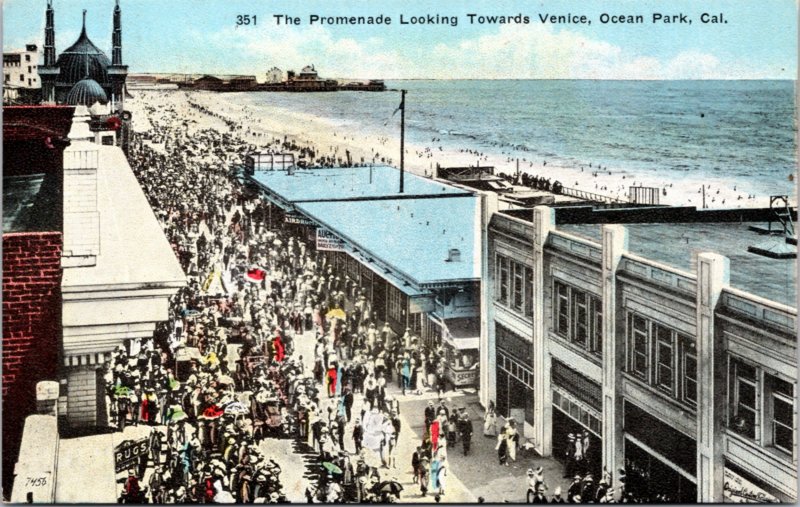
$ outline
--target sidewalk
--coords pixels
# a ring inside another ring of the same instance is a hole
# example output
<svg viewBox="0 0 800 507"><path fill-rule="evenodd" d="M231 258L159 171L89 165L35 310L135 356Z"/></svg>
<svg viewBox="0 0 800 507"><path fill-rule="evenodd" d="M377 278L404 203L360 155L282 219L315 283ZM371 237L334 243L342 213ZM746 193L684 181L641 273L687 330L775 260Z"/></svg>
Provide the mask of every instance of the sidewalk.
<svg viewBox="0 0 800 507"><path fill-rule="evenodd" d="M473 424L473 435L469 456L463 456L463 447L460 441L448 450L448 460L450 464L450 484L455 485L457 476L459 484L468 484L468 494L473 500L463 500L475 502L478 497L483 497L488 503L525 502L527 490L527 469L542 466L544 473L545 481L548 486L547 496L551 496L556 487L560 486L563 498L571 481L562 477L563 473L563 465L553 458L541 457L530 451L518 450L517 460L508 467L500 466L495 448L496 438L483 436L483 421L484 411L479 402L476 394L468 394L450 391L442 397L451 401L449 408L465 406ZM435 392L404 396L394 387L386 390L396 396L400 402L402 417L406 426L410 420L415 440L406 459L398 453L398 461L410 464L410 456L424 429L424 410L429 399L438 400ZM457 500L448 496L442 500L450 503ZM502 419L498 419L498 427L502 427Z"/></svg>
<svg viewBox="0 0 800 507"><path fill-rule="evenodd" d="M152 426L127 426L124 432L112 432L72 438L61 438L59 445L59 457L57 465L55 502L60 503L115 503L123 487L123 483L118 483L117 479L126 477L125 473L115 474L114 450L122 441L130 439L135 440L149 436ZM142 484L147 485L146 477Z"/></svg>

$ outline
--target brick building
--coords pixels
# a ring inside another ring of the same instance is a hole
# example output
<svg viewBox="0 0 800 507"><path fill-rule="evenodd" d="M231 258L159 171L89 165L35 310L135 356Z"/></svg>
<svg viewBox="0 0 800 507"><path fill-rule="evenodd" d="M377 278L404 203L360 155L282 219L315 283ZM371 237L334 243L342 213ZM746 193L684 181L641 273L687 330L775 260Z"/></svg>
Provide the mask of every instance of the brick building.
<svg viewBox="0 0 800 507"><path fill-rule="evenodd" d="M84 106L4 107L3 216L3 486L9 492L25 418L36 411L36 383L47 379L61 382L58 410L64 431L107 427L102 371L113 350L129 341L151 336L156 323L167 319L168 298L185 283L185 277L120 147L101 145L102 133L90 129L91 117Z"/></svg>

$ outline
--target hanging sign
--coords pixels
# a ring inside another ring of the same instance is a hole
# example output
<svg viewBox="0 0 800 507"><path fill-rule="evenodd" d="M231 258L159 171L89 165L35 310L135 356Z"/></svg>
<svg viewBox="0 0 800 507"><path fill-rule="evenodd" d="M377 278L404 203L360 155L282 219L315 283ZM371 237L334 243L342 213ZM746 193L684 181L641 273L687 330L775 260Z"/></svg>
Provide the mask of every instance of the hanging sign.
<svg viewBox="0 0 800 507"><path fill-rule="evenodd" d="M344 242L327 229L321 228L316 228L316 249L320 251L344 251Z"/></svg>

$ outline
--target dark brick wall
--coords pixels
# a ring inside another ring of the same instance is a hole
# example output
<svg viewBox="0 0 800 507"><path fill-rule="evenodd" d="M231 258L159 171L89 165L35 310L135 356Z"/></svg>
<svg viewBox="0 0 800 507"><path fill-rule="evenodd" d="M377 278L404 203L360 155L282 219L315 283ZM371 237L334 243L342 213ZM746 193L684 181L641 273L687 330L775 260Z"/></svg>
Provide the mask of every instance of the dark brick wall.
<svg viewBox="0 0 800 507"><path fill-rule="evenodd" d="M62 245L62 234L58 232L29 232L3 234L3 352L2 356L3 434L3 484L5 491L9 491L25 418L36 411L35 392L36 383L42 380L58 380L59 358L61 343L61 307L60 288L62 273L60 264Z"/></svg>

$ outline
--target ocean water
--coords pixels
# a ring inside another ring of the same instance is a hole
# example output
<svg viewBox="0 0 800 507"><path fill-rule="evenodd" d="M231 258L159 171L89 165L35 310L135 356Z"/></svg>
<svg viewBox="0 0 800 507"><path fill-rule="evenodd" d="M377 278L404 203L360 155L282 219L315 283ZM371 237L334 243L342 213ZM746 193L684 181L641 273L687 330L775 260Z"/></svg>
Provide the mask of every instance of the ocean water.
<svg viewBox="0 0 800 507"><path fill-rule="evenodd" d="M720 179L747 192L761 195L784 194L795 195L795 183L788 178L796 172L795 81L638 81L482 80L426 81L387 81L387 88L406 89L406 137L409 143L451 149L470 149L559 166L603 168L618 173L658 177L664 181ZM398 136L399 112L393 115L400 101L400 93L337 92L312 94L267 93L243 94L241 99L254 105L261 103L306 115L314 115L328 121L336 130L377 133L390 137Z"/></svg>

